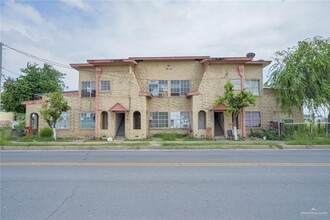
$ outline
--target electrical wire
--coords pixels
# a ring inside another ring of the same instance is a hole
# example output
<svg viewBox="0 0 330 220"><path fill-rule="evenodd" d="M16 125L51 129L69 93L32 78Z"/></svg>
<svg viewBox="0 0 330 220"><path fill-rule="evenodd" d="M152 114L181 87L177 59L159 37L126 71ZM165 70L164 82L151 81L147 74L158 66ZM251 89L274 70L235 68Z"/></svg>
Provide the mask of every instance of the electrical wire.
<svg viewBox="0 0 330 220"><path fill-rule="evenodd" d="M16 73L10 70L3 67L2 68L2 69L8 72L18 76L21 76L21 74Z"/></svg>
<svg viewBox="0 0 330 220"><path fill-rule="evenodd" d="M68 65L63 64L53 61L43 58L36 56L31 54L14 48L5 44L2 45L18 53L22 54L26 56L40 61L46 63L56 66L69 69L72 69L72 67Z"/></svg>

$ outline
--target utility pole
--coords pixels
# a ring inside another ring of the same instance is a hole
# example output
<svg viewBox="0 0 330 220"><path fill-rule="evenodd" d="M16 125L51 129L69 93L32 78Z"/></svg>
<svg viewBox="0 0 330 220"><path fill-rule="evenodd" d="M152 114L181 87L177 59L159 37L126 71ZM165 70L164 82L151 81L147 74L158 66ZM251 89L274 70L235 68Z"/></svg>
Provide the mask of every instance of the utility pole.
<svg viewBox="0 0 330 220"><path fill-rule="evenodd" d="M0 113L2 110L2 102L1 104L2 98L1 100L2 93L1 95L2 89L2 50L3 44L4 43L0 42Z"/></svg>

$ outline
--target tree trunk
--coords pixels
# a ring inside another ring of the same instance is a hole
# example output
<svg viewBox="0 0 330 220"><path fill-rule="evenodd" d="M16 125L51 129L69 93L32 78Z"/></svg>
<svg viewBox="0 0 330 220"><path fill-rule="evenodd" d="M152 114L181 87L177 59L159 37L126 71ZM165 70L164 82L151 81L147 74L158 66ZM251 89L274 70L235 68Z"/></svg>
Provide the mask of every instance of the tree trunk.
<svg viewBox="0 0 330 220"><path fill-rule="evenodd" d="M56 131L55 127L52 127L53 135L53 139L56 140Z"/></svg>
<svg viewBox="0 0 330 220"><path fill-rule="evenodd" d="M237 113L233 113L232 117L233 115L233 120L234 130L233 128L234 140L237 141L238 140L237 131L237 127L236 123L237 119L236 121L237 115Z"/></svg>

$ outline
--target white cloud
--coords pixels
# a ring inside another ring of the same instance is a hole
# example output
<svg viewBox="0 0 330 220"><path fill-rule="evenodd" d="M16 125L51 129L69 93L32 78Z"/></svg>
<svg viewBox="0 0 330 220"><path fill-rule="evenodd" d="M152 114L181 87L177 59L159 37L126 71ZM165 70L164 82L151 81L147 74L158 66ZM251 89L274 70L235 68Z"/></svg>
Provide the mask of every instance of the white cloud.
<svg viewBox="0 0 330 220"><path fill-rule="evenodd" d="M94 1L90 4L82 1L65 1L65 5L82 10L68 10L64 8L62 3L52 1L43 3L43 7L27 2L19 2L11 1L4 4L2 11L2 41L16 48L44 58L66 64L80 62L84 62L88 59L109 58L125 58L131 56L170 56L193 55L228 56L245 56L247 52L252 51L256 53L256 59L270 59L275 52L297 44L301 40L319 35L326 37L330 37L330 19L328 15L330 8L330 1L324 2L290 2L286 1L270 2L261 2L241 1L237 2L221 1L190 2L164 1ZM4 53L3 60L3 66L16 72L26 65L26 61L35 61L9 51ZM77 88L77 72L73 70L59 69L69 73L66 82L71 88Z"/></svg>
<svg viewBox="0 0 330 220"><path fill-rule="evenodd" d="M90 9L89 5L85 2L82 0L61 0L61 2L62 2L69 6L73 8L76 8L82 10L86 10L86 11Z"/></svg>

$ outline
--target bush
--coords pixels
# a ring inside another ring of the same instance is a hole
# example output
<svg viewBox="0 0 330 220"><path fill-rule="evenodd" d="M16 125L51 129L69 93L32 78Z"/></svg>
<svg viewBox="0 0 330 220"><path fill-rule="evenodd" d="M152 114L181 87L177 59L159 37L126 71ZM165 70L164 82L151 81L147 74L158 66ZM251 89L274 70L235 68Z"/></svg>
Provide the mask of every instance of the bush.
<svg viewBox="0 0 330 220"><path fill-rule="evenodd" d="M52 137L53 133L52 129L47 127L43 128L42 128L39 133L40 136L43 137Z"/></svg>
<svg viewBox="0 0 330 220"><path fill-rule="evenodd" d="M10 126L8 125L6 125L1 128L0 129L0 140L3 141L7 141L11 139L11 134L12 130Z"/></svg>

